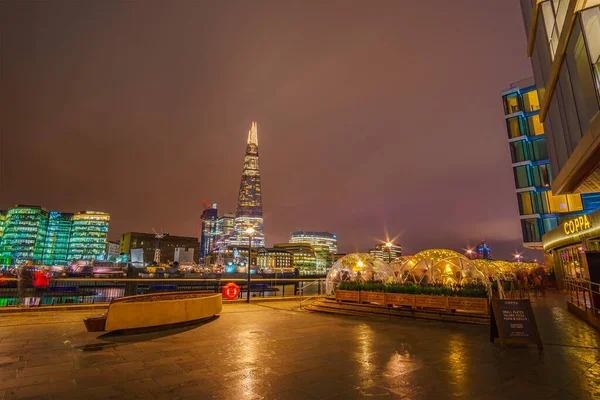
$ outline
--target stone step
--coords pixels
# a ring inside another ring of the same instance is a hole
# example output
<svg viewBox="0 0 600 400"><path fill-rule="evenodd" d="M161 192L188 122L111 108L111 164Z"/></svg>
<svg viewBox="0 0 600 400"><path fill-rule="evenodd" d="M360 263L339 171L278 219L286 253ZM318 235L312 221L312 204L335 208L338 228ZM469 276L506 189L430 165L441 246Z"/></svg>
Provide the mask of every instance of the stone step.
<svg viewBox="0 0 600 400"><path fill-rule="evenodd" d="M422 319L484 325L489 325L490 321L489 316L473 313L449 312L444 310L424 309L414 309L402 307L396 308L389 307L371 304L365 304L338 302L327 299L323 299L314 302L304 308L307 310L317 312L367 317L384 318L384 319L401 318Z"/></svg>

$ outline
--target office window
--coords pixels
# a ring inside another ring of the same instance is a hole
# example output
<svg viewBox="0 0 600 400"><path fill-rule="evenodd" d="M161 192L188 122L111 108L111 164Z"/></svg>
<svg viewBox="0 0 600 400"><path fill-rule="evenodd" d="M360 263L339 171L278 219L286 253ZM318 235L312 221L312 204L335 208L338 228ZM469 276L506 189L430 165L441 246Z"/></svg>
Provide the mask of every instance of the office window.
<svg viewBox="0 0 600 400"><path fill-rule="evenodd" d="M589 126L592 119L599 110L597 94L591 69L591 62L588 56L579 18L575 22L569 42L566 49L565 58L568 68L574 98L579 119L581 133L585 134Z"/></svg>
<svg viewBox="0 0 600 400"><path fill-rule="evenodd" d="M538 97L537 92L535 89L522 94L524 110L527 113L536 111L540 109L540 103Z"/></svg>
<svg viewBox="0 0 600 400"><path fill-rule="evenodd" d="M581 14L584 32L591 61L593 67L596 89L600 92L600 7L595 7L583 11Z"/></svg>
<svg viewBox="0 0 600 400"><path fill-rule="evenodd" d="M529 176L528 167L526 166L522 166L514 168L515 183L517 188L525 188L531 186Z"/></svg>
<svg viewBox="0 0 600 400"><path fill-rule="evenodd" d="M523 238L524 242L528 243L533 242L541 242L541 236L539 228L539 219L528 219L521 221L522 225L522 230Z"/></svg>
<svg viewBox="0 0 600 400"><path fill-rule="evenodd" d="M533 192L534 204L534 209L535 213L546 214L550 212L549 195L552 193L549 191L542 192Z"/></svg>
<svg viewBox="0 0 600 400"><path fill-rule="evenodd" d="M532 140L530 143L530 157L532 161L540 161L548 159L548 155L545 137L537 140Z"/></svg>
<svg viewBox="0 0 600 400"><path fill-rule="evenodd" d="M511 157L513 163L521 162L529 160L529 158L527 146L527 142L523 140L515 142L511 143L510 142Z"/></svg>
<svg viewBox="0 0 600 400"><path fill-rule="evenodd" d="M544 130L542 122L540 121L539 114L534 114L536 115L531 115L527 117L528 126L529 130L529 135L531 136L535 136L544 134Z"/></svg>
<svg viewBox="0 0 600 400"><path fill-rule="evenodd" d="M542 230L541 233L542 235L547 232L558 227L559 223L558 219L554 217L546 217L548 218L544 218L543 217L541 226Z"/></svg>
<svg viewBox="0 0 600 400"><path fill-rule="evenodd" d="M515 138L526 134L526 130L524 122L522 117L515 117L507 119L507 127L509 138Z"/></svg>
<svg viewBox="0 0 600 400"><path fill-rule="evenodd" d="M540 187L550 186L552 179L551 173L548 164L542 164L544 165L539 165L531 167L531 173L533 186Z"/></svg>
<svg viewBox="0 0 600 400"><path fill-rule="evenodd" d="M503 100L505 112L505 116L516 112L522 111L521 110L517 93L507 95L503 96Z"/></svg>
<svg viewBox="0 0 600 400"><path fill-rule="evenodd" d="M518 194L518 198L520 215L527 215L534 214L534 208L533 206L531 192L524 192Z"/></svg>

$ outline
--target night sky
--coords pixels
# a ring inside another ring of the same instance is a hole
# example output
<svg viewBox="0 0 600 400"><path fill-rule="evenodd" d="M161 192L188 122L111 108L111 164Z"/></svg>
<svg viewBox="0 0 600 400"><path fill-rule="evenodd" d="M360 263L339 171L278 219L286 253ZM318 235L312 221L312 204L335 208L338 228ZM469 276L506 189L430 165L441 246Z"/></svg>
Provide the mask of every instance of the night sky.
<svg viewBox="0 0 600 400"><path fill-rule="evenodd" d="M0 96L3 143L0 209L17 204L37 204L56 211L100 210L112 214L110 239L117 239L122 232L160 230L180 235L198 235L202 200L218 203L220 212L234 212L250 122L258 121L266 243L286 242L292 230L327 230L338 234L341 252L364 251L387 236L397 238L407 254L434 247L461 249L486 237L497 259L523 249L500 92L532 74L517 0L290 1L191 1L1 2L2 63Z"/></svg>

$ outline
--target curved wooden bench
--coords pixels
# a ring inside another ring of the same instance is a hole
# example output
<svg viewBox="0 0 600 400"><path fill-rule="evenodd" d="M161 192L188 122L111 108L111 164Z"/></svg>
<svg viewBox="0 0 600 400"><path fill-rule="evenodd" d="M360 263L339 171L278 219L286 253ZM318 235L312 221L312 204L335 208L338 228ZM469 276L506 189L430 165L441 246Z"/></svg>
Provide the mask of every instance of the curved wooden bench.
<svg viewBox="0 0 600 400"><path fill-rule="evenodd" d="M105 314L84 319L84 324L89 332L107 331L153 327L180 323L210 318L222 311L222 295L200 291L191 292L178 292L149 294L124 297L112 300Z"/></svg>

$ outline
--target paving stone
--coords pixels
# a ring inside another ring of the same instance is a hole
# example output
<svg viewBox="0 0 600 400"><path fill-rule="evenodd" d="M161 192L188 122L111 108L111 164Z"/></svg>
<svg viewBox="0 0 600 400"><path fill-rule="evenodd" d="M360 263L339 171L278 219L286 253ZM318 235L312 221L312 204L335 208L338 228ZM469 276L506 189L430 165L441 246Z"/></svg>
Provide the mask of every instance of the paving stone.
<svg viewBox="0 0 600 400"><path fill-rule="evenodd" d="M188 329L179 329L132 335L100 335L86 332L81 320L90 313L86 311L24 313L0 317L0 400L32 397L58 399L268 399L272 398L293 399L363 398L424 399L464 398L475 399L549 398L553 399L600 398L600 335L567 311L563 296L551 292L546 298L535 299L534 310L545 346L544 355L540 357L535 346L511 346L503 351L498 343L490 344L488 327L405 319L394 321L339 316L297 311L297 302L273 302L267 307L255 304L226 305L221 316L211 322Z"/></svg>

